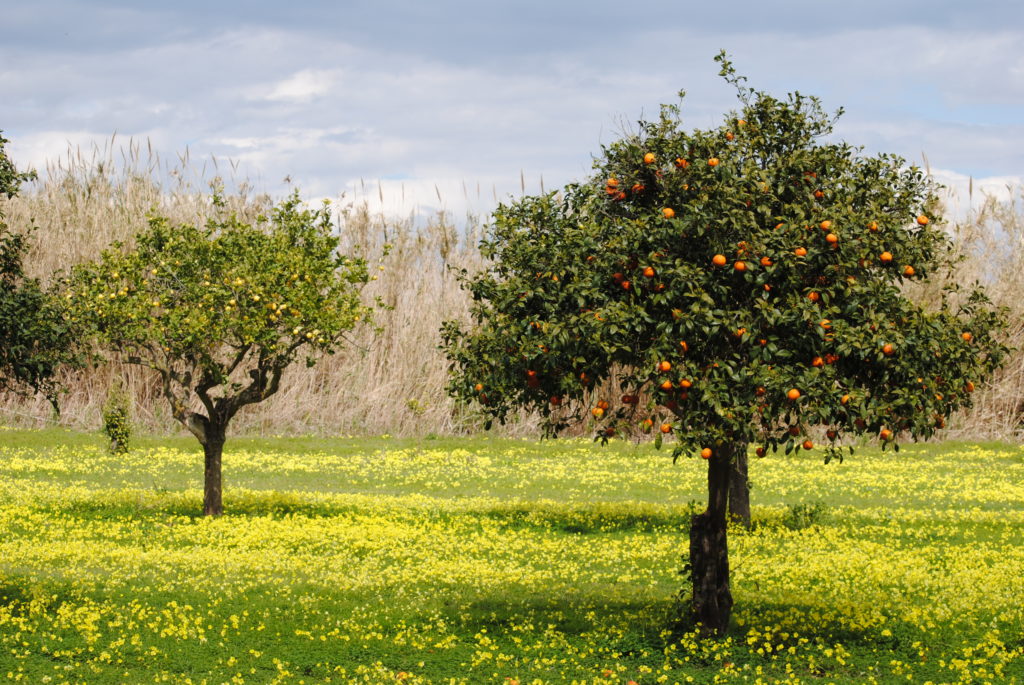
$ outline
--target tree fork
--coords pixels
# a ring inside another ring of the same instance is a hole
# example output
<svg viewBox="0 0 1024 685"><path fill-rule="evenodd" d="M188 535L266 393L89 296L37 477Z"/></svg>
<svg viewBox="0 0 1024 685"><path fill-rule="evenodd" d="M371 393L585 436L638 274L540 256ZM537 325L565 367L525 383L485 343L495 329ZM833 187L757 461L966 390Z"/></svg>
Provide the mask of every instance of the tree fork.
<svg viewBox="0 0 1024 685"><path fill-rule="evenodd" d="M733 600L730 590L727 539L727 513L733 454L746 450L744 445L719 448L708 461L708 490L709 496L707 510L693 518L690 533L690 559L692 586L692 605L693 617L701 625L703 633L723 635L728 626Z"/></svg>

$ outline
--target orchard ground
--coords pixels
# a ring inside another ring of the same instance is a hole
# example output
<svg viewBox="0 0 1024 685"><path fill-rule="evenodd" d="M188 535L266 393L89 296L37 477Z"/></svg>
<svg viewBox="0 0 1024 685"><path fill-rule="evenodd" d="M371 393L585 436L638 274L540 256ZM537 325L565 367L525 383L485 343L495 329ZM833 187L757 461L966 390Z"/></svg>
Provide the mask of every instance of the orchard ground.
<svg viewBox="0 0 1024 685"><path fill-rule="evenodd" d="M606 448L582 441L531 442L489 439L230 439L225 454L225 517L202 518L202 458L190 437L142 439L128 457L111 457L97 434L0 430L0 679L33 683L321 683L325 682L410 683L827 683L907 682L1024 683L1024 448L1003 444L950 443L906 446L898 453L866 447L841 463L823 464L820 450L771 455L751 462L754 530L729 532L736 608L727 638L701 641L692 633L669 632L690 515L703 509L706 465L697 457L671 465L671 450L613 440Z"/></svg>

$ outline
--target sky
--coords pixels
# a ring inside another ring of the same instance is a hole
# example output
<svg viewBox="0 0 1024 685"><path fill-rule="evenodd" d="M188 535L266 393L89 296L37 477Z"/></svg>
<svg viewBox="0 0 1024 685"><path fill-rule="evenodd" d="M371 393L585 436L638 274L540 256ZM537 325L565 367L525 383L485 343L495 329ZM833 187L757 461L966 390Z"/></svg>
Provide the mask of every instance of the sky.
<svg viewBox="0 0 1024 685"><path fill-rule="evenodd" d="M733 89L721 79L712 57L724 48L751 86L780 96L792 91L819 96L828 110L845 109L835 135L870 152L894 152L928 168L957 193L957 208L976 204L982 191L1004 196L1024 178L1024 4L1008 0L918 0L673 2L377 0L267 2L0 0L0 124L18 166L44 169L70 150L117 149L135 140L171 165L187 152L192 166L246 177L260 190L280 196L297 186L304 196L360 200L397 215L437 211L484 214L509 196L552 189L587 176L600 148L686 90L682 113L686 126L711 127L738 106Z"/></svg>

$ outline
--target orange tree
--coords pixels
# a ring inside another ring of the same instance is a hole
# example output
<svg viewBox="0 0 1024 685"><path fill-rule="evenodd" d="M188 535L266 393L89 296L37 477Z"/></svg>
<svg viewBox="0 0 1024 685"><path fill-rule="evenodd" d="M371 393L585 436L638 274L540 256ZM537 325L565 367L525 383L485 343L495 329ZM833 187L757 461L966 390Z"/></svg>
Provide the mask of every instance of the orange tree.
<svg viewBox="0 0 1024 685"><path fill-rule="evenodd" d="M174 417L195 436L204 448L204 515L222 514L222 454L228 424L243 406L260 402L277 392L284 370L304 355L311 366L316 354L333 353L343 342L343 336L371 312L360 301L361 286L369 280L365 261L340 254L338 238L332 234L329 210L303 209L297 194L278 205L270 215L248 225L234 217L211 220L205 227L171 226L165 218L151 218L149 228L136 237L135 246L114 245L95 262L77 266L63 284L69 318L98 349L120 351L122 360L154 369Z"/></svg>
<svg viewBox="0 0 1024 685"><path fill-rule="evenodd" d="M59 314L59 309L37 280L24 276L23 259L28 247L28 233L9 230L0 207L0 390L12 390L18 392L42 392L57 409L57 385L54 374L62 364L74 364L76 360L71 332ZM5 152L6 139L0 136L0 196L14 197L22 183L31 179L33 174L19 172Z"/></svg>
<svg viewBox="0 0 1024 685"><path fill-rule="evenodd" d="M707 631L724 632L731 611L726 526L731 472L752 445L757 453L813 447L811 429L826 436L826 462L854 435L878 435L886 448L900 436L928 438L958 409L969 406L974 385L1000 363L1006 349L993 337L1003 319L978 288L943 287L938 302L925 308L906 297L906 284L943 273L952 263L947 236L937 227L933 186L920 170L891 155L868 156L847 144L828 140L834 121L814 98L793 94L782 100L746 87L722 54L722 75L737 88L742 106L714 130L683 130L677 107L663 107L661 117L606 147L595 163L595 177L552 194L524 198L500 207L482 247L492 266L463 280L475 300L472 324L445 323L442 338L453 369L449 391L500 421L522 406L541 413L550 432L591 420L601 440L638 426L675 441L675 455L703 456L708 474L708 509L693 519L689 547L693 616ZM593 390L611 377L624 389L621 397L601 397Z"/></svg>

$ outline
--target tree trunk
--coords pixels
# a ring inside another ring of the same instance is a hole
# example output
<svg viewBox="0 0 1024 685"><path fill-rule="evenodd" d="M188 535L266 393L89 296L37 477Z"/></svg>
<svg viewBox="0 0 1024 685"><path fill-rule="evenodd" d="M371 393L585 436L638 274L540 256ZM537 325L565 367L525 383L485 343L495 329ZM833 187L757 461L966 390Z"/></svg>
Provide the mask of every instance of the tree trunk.
<svg viewBox="0 0 1024 685"><path fill-rule="evenodd" d="M731 519L741 522L748 530L751 526L751 518L749 492L748 467L748 457L746 449L737 449L732 462L732 470L729 487L729 514Z"/></svg>
<svg viewBox="0 0 1024 685"><path fill-rule="evenodd" d="M729 585L729 575L726 516L733 454L744 446L724 446L716 450L708 462L708 489L709 497L707 511L693 518L690 533L690 561L692 576L692 610L704 633L722 635L727 629L733 603Z"/></svg>
<svg viewBox="0 0 1024 685"><path fill-rule="evenodd" d="M205 516L218 516L223 513L222 494L222 452L226 437L225 427L210 423L206 428L205 442L203 444L205 460L204 479L204 499L203 512Z"/></svg>

